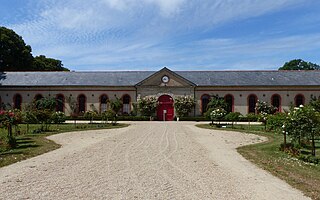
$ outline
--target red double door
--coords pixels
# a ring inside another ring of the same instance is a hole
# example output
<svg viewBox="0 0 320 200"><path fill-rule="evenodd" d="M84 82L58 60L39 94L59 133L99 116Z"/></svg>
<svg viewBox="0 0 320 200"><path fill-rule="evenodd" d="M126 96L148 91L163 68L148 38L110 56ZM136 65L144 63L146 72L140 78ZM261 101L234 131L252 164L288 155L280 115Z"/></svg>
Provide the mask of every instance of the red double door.
<svg viewBox="0 0 320 200"><path fill-rule="evenodd" d="M174 118L174 108L173 104L174 102L172 97L168 95L161 95L158 100L159 104L157 110L157 114L158 120L163 121L172 121Z"/></svg>

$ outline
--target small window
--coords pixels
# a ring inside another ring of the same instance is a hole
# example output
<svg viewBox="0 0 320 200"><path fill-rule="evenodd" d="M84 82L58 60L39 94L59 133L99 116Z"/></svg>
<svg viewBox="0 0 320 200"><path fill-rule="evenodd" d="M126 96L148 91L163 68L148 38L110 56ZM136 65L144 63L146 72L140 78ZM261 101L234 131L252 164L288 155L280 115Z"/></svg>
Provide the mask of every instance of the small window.
<svg viewBox="0 0 320 200"><path fill-rule="evenodd" d="M123 104L123 108L122 113L125 114L129 114L130 112L130 105L131 97L128 95L124 95L122 98Z"/></svg>
<svg viewBox="0 0 320 200"><path fill-rule="evenodd" d="M277 108L277 112L280 112L281 110L281 99L280 95L276 94L272 96L271 100L272 106L273 106Z"/></svg>
<svg viewBox="0 0 320 200"><path fill-rule="evenodd" d="M227 113L233 112L233 108L234 104L233 106L234 102L234 99L232 95L229 94L225 96L225 101L227 105L226 111L229 112Z"/></svg>
<svg viewBox="0 0 320 200"><path fill-rule="evenodd" d="M107 110L108 96L106 95L102 95L100 98L100 112L102 113L106 111Z"/></svg>
<svg viewBox="0 0 320 200"><path fill-rule="evenodd" d="M14 107L13 105L14 109L18 109L21 110L22 98L23 97L19 94L16 94L14 97L13 102L14 100Z"/></svg>
<svg viewBox="0 0 320 200"><path fill-rule="evenodd" d="M298 107L301 105L304 105L305 99L305 97L301 94L297 95L296 94L295 101L295 106Z"/></svg>
<svg viewBox="0 0 320 200"><path fill-rule="evenodd" d="M201 113L203 114L207 111L207 107L210 101L210 96L206 94L204 94L203 96L202 94L201 101Z"/></svg>
<svg viewBox="0 0 320 200"><path fill-rule="evenodd" d="M257 99L256 95L253 95L253 94L249 96L248 99L248 108L249 106L248 111L250 113L255 113L255 109L257 101Z"/></svg>
<svg viewBox="0 0 320 200"><path fill-rule="evenodd" d="M78 98L78 111L80 114L85 112L86 110L86 96L82 94L83 95L79 95Z"/></svg>
<svg viewBox="0 0 320 200"><path fill-rule="evenodd" d="M58 94L60 95L57 95L56 100L56 111L63 112L64 112L64 106L65 100L63 95L62 94Z"/></svg>

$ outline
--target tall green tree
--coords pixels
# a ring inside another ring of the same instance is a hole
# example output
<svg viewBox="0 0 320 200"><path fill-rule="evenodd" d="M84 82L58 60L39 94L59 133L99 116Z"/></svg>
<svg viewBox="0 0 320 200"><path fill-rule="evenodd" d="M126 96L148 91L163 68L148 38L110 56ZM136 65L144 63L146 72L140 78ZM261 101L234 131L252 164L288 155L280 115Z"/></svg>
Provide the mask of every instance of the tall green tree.
<svg viewBox="0 0 320 200"><path fill-rule="evenodd" d="M0 71L70 71L66 68L64 68L62 62L58 60L41 55L34 58L31 53L32 51L31 46L27 45L26 44L21 36L20 36L12 30L4 27L0 27Z"/></svg>
<svg viewBox="0 0 320 200"><path fill-rule="evenodd" d="M279 68L279 70L320 70L320 66L318 64L310 63L312 62L307 62L301 59L295 59L285 63L282 67Z"/></svg>
<svg viewBox="0 0 320 200"><path fill-rule="evenodd" d="M51 58L46 58L46 56L42 55L38 56L36 56L33 61L33 68L40 71L70 71L66 68L64 68L62 62L59 60L58 60Z"/></svg>
<svg viewBox="0 0 320 200"><path fill-rule="evenodd" d="M22 37L17 34L12 30L4 27L0 27L0 71L28 71L33 70L32 64L33 60L33 57L31 53L31 48L28 44L27 46L22 38Z"/></svg>

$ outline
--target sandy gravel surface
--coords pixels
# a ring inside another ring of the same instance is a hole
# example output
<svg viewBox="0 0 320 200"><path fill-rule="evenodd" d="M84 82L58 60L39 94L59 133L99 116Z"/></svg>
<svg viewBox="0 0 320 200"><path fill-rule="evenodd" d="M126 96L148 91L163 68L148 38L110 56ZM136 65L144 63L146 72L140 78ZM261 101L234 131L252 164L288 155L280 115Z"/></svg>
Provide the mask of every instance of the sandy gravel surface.
<svg viewBox="0 0 320 200"><path fill-rule="evenodd" d="M235 150L236 146L258 142L264 139L256 136L239 133L208 130L195 127L193 123L177 122L141 122L135 123L128 127L120 129L67 133L51 136L51 139L63 145L60 149L42 155L4 168L0 168L0 199L300 199L307 199L302 193L292 188L287 184L253 165L238 154Z"/></svg>

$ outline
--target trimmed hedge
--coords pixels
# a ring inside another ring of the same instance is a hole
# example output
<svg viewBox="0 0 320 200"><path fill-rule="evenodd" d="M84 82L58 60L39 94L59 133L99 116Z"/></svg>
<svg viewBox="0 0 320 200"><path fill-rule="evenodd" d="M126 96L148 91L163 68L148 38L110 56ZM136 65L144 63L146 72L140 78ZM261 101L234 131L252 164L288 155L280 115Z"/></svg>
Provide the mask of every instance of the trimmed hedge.
<svg viewBox="0 0 320 200"><path fill-rule="evenodd" d="M132 116L127 115L123 116L119 116L117 117L117 121L150 121L150 117L148 116ZM67 116L67 120L88 120L83 117L84 116L79 116L76 118L70 117L72 116ZM101 116L97 116L92 119L94 120L102 120ZM157 120L156 116L155 118L154 116L153 120ZM110 118L109 120L111 120Z"/></svg>
<svg viewBox="0 0 320 200"><path fill-rule="evenodd" d="M126 115L122 116L118 116L117 119L119 121L150 121L150 117L148 116L135 116ZM211 120L203 116L189 116L187 117L181 117L180 116L179 121L211 121ZM238 121L241 122L247 122L248 120L246 116L241 116ZM254 118L250 120L250 122L254 122L258 121L258 116L255 116ZM88 120L81 116L77 116L79 117L75 118L77 120ZM101 116L97 116L92 119L94 120L102 120ZM67 115L66 120L74 120L74 117L68 116ZM153 121L157 121L157 117L153 117ZM228 120L222 119L221 121L230 121ZM173 119L176 120L176 117ZM110 118L109 120L111 120Z"/></svg>

